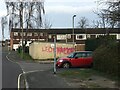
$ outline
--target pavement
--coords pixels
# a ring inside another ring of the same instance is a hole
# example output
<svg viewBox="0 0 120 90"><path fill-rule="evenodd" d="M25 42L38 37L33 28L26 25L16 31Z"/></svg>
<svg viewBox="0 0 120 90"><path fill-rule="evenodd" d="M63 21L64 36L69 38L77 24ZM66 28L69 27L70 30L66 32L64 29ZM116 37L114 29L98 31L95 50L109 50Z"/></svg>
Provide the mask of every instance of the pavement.
<svg viewBox="0 0 120 90"><path fill-rule="evenodd" d="M0 60L2 63L2 68L1 66L2 72L2 87L3 89L10 88L18 88L19 84L18 86L18 80L19 82L18 78L21 73L23 73L21 67L16 63L10 61L7 56L8 52L6 51L4 51L4 47L1 53L2 53L2 59L0 59Z"/></svg>
<svg viewBox="0 0 120 90"><path fill-rule="evenodd" d="M43 60L38 61L40 60L25 60L21 58L20 57L17 53L17 51L10 51L8 56L10 60L11 60L15 62L21 62L34 63L47 64L54 63L54 61L50 60L45 61L47 60L45 60L41 61Z"/></svg>
<svg viewBox="0 0 120 90"><path fill-rule="evenodd" d="M13 61L18 63L21 67L24 73L24 75L26 79L27 87L31 89L32 88L71 88L64 79L53 73L53 62L49 61L43 61L37 62L39 61L35 62L37 61L25 60L21 59L18 55L17 52L13 51L11 51L8 56L9 59Z"/></svg>

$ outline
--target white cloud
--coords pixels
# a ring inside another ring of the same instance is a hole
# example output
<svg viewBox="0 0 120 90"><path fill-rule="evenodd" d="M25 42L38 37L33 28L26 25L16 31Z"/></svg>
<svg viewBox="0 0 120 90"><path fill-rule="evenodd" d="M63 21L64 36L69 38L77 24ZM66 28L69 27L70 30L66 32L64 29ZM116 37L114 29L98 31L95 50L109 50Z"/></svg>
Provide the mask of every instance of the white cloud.
<svg viewBox="0 0 120 90"><path fill-rule="evenodd" d="M0 17L7 15L6 7L5 4L4 0L0 0Z"/></svg>
<svg viewBox="0 0 120 90"><path fill-rule="evenodd" d="M94 6L81 6L77 7L69 6L64 6L60 5L62 6L46 6L45 9L47 13L51 13L49 12L53 13L51 12L56 13L79 13L90 12L96 7Z"/></svg>
<svg viewBox="0 0 120 90"><path fill-rule="evenodd" d="M7 14L8 13L4 10L5 11L0 11L1 13L0 12L0 17L6 16Z"/></svg>
<svg viewBox="0 0 120 90"><path fill-rule="evenodd" d="M45 0L45 2L58 2L56 3L65 2L75 2L73 3L78 2L93 2L97 0Z"/></svg>

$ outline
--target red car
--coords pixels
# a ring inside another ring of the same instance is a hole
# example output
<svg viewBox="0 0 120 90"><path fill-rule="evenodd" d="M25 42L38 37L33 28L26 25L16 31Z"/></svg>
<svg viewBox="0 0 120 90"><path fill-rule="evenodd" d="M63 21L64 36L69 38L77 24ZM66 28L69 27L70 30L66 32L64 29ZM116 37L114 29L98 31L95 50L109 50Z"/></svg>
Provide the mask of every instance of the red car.
<svg viewBox="0 0 120 90"><path fill-rule="evenodd" d="M93 63L92 51L81 51L77 52L74 52L67 56L68 57L63 58L59 58L57 61L56 66L59 67L67 68L74 67L92 67Z"/></svg>

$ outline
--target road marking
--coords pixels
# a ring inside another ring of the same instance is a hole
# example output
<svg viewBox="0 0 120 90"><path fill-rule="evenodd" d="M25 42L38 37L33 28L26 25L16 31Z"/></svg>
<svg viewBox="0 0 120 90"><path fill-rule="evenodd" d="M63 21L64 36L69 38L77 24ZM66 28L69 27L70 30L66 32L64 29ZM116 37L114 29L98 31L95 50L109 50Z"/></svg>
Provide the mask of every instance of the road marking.
<svg viewBox="0 0 120 90"><path fill-rule="evenodd" d="M20 79L23 73L21 73L20 75L19 73L18 80L18 90L20 90Z"/></svg>
<svg viewBox="0 0 120 90"><path fill-rule="evenodd" d="M18 79L18 90L20 90L20 80L22 75L24 75L25 83L26 89L30 88L29 87L29 85L26 79L26 75L25 74L36 72L41 71L45 71L43 70L37 70L25 72L24 70L19 64L19 63L13 61L8 58L8 55L10 55L10 51L6 57L8 61L9 59L10 62L18 64L20 67L23 73L19 74Z"/></svg>
<svg viewBox="0 0 120 90"><path fill-rule="evenodd" d="M19 86L20 82L20 78L22 74L26 75L25 74L25 73L21 66L16 62L13 61L8 58L8 55L10 55L10 51L7 56L6 55L7 60L13 63L15 63L19 65L23 73L21 73L20 75L19 73L18 80L18 90L20 89L20 84ZM26 88L29 88L26 78L24 78L25 80L25 84Z"/></svg>
<svg viewBox="0 0 120 90"><path fill-rule="evenodd" d="M8 55L10 55L10 51L6 57L10 62L15 63L19 65L23 73L19 74L18 79L18 90L20 90L20 80L22 75L24 75L25 85L27 90L29 87L29 85L26 79L26 74L31 73L37 72L40 71L45 71L43 70L37 70L29 71L25 72L23 68L21 67L19 63L13 61L8 58Z"/></svg>
<svg viewBox="0 0 120 90"><path fill-rule="evenodd" d="M36 72L43 71L45 70L35 70L33 71L29 71L25 72L26 74Z"/></svg>

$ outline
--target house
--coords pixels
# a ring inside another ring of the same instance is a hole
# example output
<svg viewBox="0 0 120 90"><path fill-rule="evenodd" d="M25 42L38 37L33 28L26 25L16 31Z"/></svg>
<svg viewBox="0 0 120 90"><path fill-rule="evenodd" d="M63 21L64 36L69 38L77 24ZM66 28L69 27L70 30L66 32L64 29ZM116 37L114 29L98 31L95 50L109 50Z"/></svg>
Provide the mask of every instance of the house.
<svg viewBox="0 0 120 90"><path fill-rule="evenodd" d="M102 28L89 28L85 29L75 28L74 31L74 36L73 33L73 28L59 28L43 29L23 29L23 34L22 33L22 30L18 28L13 28L11 29L10 38L10 44L11 50L13 49L17 50L16 49L23 44L21 44L22 42L22 35L23 35L23 41L24 45L26 43L27 46L29 46L29 44L35 41L44 42L53 42L54 40L54 36L56 37L56 41L62 43L73 43L73 38L76 45L77 44L85 44L85 40L88 38L96 38L102 35L105 35L109 33L109 35L114 35L118 41L119 39L120 41L120 29L118 28L113 28L115 29L110 28L106 29Z"/></svg>

